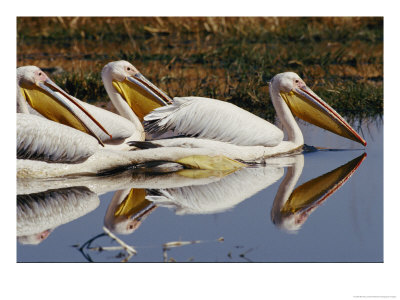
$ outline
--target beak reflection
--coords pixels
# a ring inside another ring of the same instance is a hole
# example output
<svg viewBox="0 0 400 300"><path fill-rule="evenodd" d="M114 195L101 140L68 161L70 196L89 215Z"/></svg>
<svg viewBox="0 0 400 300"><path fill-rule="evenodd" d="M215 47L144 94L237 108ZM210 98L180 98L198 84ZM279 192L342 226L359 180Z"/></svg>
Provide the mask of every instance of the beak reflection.
<svg viewBox="0 0 400 300"><path fill-rule="evenodd" d="M293 190L287 198L290 187L287 191L285 185L290 185L290 177L293 176L293 170L289 170L277 193L271 213L271 217L274 224L289 231L298 230L305 222L311 213L315 210L332 195L343 186L356 171L365 159L367 155L365 153L343 165L329 172L311 180L299 186ZM297 181L298 177L294 180Z"/></svg>

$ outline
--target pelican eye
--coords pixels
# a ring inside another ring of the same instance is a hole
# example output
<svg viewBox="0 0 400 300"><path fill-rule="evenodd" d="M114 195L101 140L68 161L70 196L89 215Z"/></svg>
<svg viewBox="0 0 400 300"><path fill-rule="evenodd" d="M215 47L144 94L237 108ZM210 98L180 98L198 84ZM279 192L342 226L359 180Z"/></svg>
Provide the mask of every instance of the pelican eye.
<svg viewBox="0 0 400 300"><path fill-rule="evenodd" d="M129 67L127 67L127 70L130 71L132 69Z"/></svg>
<svg viewBox="0 0 400 300"><path fill-rule="evenodd" d="M41 76L42 74L43 73L39 72L38 75Z"/></svg>

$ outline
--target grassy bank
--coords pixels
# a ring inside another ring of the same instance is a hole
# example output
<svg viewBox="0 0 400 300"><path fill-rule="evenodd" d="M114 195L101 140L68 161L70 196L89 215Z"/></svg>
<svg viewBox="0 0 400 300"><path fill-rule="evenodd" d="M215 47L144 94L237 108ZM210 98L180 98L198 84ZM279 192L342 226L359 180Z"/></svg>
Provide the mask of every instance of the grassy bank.
<svg viewBox="0 0 400 300"><path fill-rule="evenodd" d="M32 64L45 69L55 81L73 95L87 101L108 101L100 77L101 68L109 61L123 59L130 61L150 80L172 96L195 95L216 98L229 101L247 109L266 119L273 120L275 114L264 84L277 73L290 70L299 74L313 90L345 116L355 118L382 115L383 111L383 18L191 18L187 17L175 18L24 18L17 18L17 66Z"/></svg>

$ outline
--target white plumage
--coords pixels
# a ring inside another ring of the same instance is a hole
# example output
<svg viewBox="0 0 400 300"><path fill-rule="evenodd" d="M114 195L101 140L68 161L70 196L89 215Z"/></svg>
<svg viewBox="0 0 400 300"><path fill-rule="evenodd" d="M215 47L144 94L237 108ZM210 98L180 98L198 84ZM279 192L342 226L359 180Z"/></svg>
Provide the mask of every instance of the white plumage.
<svg viewBox="0 0 400 300"><path fill-rule="evenodd" d="M145 117L145 129L150 133L163 133L169 130L173 130L175 135L183 135L220 141L242 146L263 146L270 147L278 145L283 140L283 132L272 124L230 103L208 98L196 97L174 97L172 105L158 108L149 115Z"/></svg>
<svg viewBox="0 0 400 300"><path fill-rule="evenodd" d="M54 122L39 116L28 114L17 113L17 157L20 159L29 159L40 160L49 162L70 163L80 162L94 154L99 148L98 141L93 137L89 135L65 125Z"/></svg>

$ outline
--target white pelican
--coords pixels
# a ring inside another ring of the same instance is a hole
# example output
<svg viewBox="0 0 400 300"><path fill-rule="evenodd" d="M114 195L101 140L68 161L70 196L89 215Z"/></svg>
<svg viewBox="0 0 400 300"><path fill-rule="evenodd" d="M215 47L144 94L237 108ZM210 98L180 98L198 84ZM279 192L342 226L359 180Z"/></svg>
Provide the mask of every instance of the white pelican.
<svg viewBox="0 0 400 300"><path fill-rule="evenodd" d="M234 159L253 160L263 157L286 153L299 148L304 144L303 135L293 115L313 124L362 144L366 145L365 141L339 114L312 91L297 74L290 72L275 75L268 86L273 105L287 135L288 139L283 141L284 134L281 130L270 123L230 103L208 98L196 97L175 97L171 105L157 108L144 118L145 131L151 134L162 134L171 130L175 136L187 136L196 138L167 139L154 141L155 146L202 147L212 149L219 153ZM143 144L145 148L149 143L134 142L130 144L139 147Z"/></svg>
<svg viewBox="0 0 400 300"><path fill-rule="evenodd" d="M216 155L211 151L181 151L177 149L168 149L153 151L140 151L132 152L118 151L132 148L125 144L126 139L144 140L144 131L139 119L131 112L129 120L100 108L85 103L69 95L48 78L46 74L38 68L33 66L18 68L17 73L17 177L51 177L76 174L94 174L104 170L155 160L170 161L181 163L189 167L209 167L224 168L232 162L235 169L240 165L231 160ZM146 90L152 85L130 65L125 69L128 73L124 76L139 86L138 91L125 98L132 102L136 95L144 95L139 100L153 99ZM102 74L103 78L113 79L118 68L105 68ZM123 92L124 85L128 83L121 82ZM130 113L125 109L126 117ZM119 97L111 96L114 100ZM101 120L102 126L96 119ZM207 159L208 155L214 156ZM130 84L130 90L134 89Z"/></svg>
<svg viewBox="0 0 400 300"><path fill-rule="evenodd" d="M58 123L66 125L77 130L68 130L68 139L73 140L79 140L80 146L89 145L93 144L91 136L98 140L99 144L109 149L128 150L125 142L131 140L144 140L144 130L139 120L128 120L116 114L79 100L69 95L50 80L48 76L36 66L25 66L17 69L17 81L18 85L17 94L17 112L41 116L54 122L40 122L47 124L49 131ZM43 147L43 153L49 152L53 141L45 135L36 138L36 142ZM89 135L82 135L79 131L84 132ZM21 118L30 119L31 117L23 116ZM36 118L32 117L33 123L36 122ZM68 147L62 147L67 151ZM85 141L83 137L88 137Z"/></svg>
<svg viewBox="0 0 400 300"><path fill-rule="evenodd" d="M130 63L126 61L117 61L106 64L101 73L103 83L110 99L120 115L128 119L139 127L145 115L146 115L156 108L172 103L172 100L161 90L154 85L148 80Z"/></svg>

